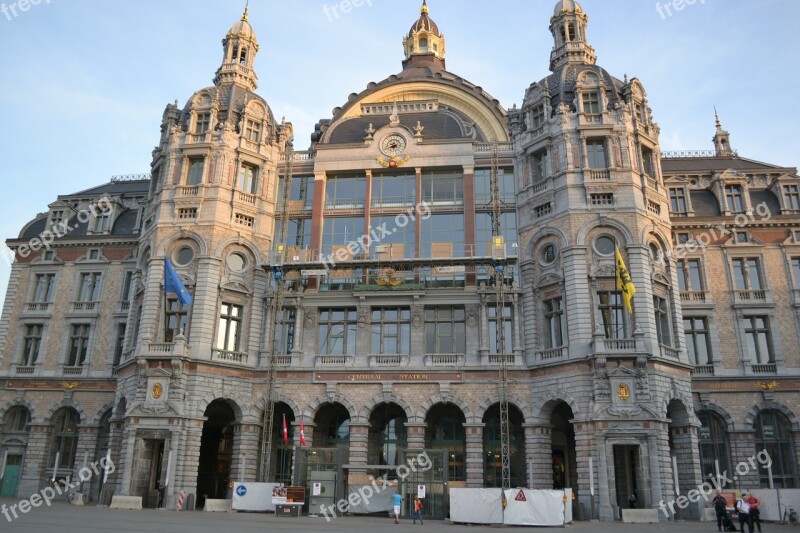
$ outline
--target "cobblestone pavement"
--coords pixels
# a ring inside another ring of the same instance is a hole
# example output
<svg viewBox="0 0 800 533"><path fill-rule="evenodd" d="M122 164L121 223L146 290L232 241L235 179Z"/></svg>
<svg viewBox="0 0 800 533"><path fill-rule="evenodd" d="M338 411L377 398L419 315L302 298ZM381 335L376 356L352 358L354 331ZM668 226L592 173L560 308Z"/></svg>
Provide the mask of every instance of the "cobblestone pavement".
<svg viewBox="0 0 800 533"><path fill-rule="evenodd" d="M52 507L34 509L10 523L0 513L0 532L25 532L92 533L96 532L133 533L189 533L222 531L229 532L296 532L311 533L397 531L412 528L436 533L441 532L454 533L483 531L497 531L497 527L454 525L441 521L426 521L423 526L413 526L410 520L402 520L400 525L394 525L392 520L377 518L345 517L326 522L324 518L277 518L272 515L233 513L174 512L149 510L137 511L122 511L96 507L75 507L62 503L53 503ZM628 525L619 523L577 522L566 529L578 532L609 533L667 532L672 533L716 532L716 524L695 522L664 523L656 525ZM777 524L765 524L763 529L765 533L799 531L799 529ZM12 506L17 500L0 499L0 505ZM522 531L517 527L513 531Z"/></svg>

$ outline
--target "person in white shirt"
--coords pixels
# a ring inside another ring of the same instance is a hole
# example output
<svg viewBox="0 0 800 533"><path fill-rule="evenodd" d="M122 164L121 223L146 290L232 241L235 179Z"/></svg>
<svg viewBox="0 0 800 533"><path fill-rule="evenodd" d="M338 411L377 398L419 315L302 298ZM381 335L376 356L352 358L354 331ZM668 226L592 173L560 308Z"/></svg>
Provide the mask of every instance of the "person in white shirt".
<svg viewBox="0 0 800 533"><path fill-rule="evenodd" d="M749 504L747 502L747 493L742 493L740 498L735 501L735 508L738 514L741 533L744 533L744 524L748 525L749 533L753 533L753 522L751 516Z"/></svg>

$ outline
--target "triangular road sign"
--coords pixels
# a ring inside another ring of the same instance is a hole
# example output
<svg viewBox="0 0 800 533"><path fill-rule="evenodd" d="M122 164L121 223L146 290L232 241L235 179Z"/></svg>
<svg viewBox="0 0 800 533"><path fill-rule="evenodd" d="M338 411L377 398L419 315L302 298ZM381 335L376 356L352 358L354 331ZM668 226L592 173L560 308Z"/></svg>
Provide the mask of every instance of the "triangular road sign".
<svg viewBox="0 0 800 533"><path fill-rule="evenodd" d="M528 500L527 499L524 493L524 490L520 490L516 497L515 496L515 501L521 502L525 502Z"/></svg>

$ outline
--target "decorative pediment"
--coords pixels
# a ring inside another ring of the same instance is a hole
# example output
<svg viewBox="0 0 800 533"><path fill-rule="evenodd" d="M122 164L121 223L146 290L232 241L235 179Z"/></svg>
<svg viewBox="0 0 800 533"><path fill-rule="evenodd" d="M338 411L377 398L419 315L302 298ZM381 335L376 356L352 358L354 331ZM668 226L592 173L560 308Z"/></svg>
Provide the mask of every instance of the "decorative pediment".
<svg viewBox="0 0 800 533"><path fill-rule="evenodd" d="M248 294L251 294L252 292L251 288L242 280L231 279L229 278L221 283L221 289L226 291L230 291Z"/></svg>
<svg viewBox="0 0 800 533"><path fill-rule="evenodd" d="M670 281L662 271L653 270L651 274L651 279L653 282L662 284L668 286L671 284Z"/></svg>
<svg viewBox="0 0 800 533"><path fill-rule="evenodd" d="M613 261L602 261L593 263L590 271L590 275L592 278L605 277L616 277L616 272L615 265Z"/></svg>
<svg viewBox="0 0 800 533"><path fill-rule="evenodd" d="M639 377L639 372L633 369L628 368L623 366L619 366L615 368L607 371L608 378L615 377Z"/></svg>
<svg viewBox="0 0 800 533"><path fill-rule="evenodd" d="M555 272L548 272L540 276L535 282L537 288L541 289L545 288L549 286L556 285L563 283L563 277Z"/></svg>

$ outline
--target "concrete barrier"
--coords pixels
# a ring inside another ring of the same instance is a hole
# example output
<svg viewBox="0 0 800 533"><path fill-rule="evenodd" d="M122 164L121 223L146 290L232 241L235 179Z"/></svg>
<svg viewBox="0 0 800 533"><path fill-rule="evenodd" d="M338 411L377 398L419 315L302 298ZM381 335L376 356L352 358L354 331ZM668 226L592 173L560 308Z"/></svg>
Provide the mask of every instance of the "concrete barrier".
<svg viewBox="0 0 800 533"><path fill-rule="evenodd" d="M138 496L127 496L113 495L110 507L111 509L134 510L143 510L142 497Z"/></svg>
<svg viewBox="0 0 800 533"><path fill-rule="evenodd" d="M231 506L232 500L224 500L206 499L204 507L204 512L226 512L230 510Z"/></svg>
<svg viewBox="0 0 800 533"><path fill-rule="evenodd" d="M655 509L622 509L622 522L630 524L655 524L659 523L658 511Z"/></svg>

